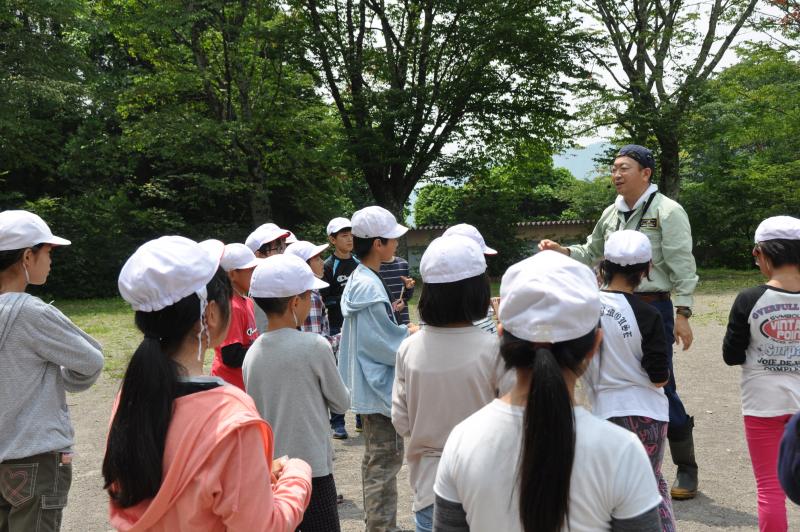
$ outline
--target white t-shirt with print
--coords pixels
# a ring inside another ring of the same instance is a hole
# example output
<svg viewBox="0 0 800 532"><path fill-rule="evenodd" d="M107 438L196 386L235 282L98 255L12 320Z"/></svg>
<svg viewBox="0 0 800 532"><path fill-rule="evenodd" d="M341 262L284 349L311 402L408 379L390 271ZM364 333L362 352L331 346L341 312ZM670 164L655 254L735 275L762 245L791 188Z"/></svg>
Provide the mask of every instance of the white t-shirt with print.
<svg viewBox="0 0 800 532"><path fill-rule="evenodd" d="M522 438L524 408L510 405L497 399L455 427L447 441L439 465L434 490L439 497L463 505L471 531L522 532L518 509L518 461ZM570 532L593 532L610 530L611 518L631 519L651 510L660 504L661 499L647 453L636 435L609 422L595 417L581 407L575 407L576 445L569 500Z"/></svg>

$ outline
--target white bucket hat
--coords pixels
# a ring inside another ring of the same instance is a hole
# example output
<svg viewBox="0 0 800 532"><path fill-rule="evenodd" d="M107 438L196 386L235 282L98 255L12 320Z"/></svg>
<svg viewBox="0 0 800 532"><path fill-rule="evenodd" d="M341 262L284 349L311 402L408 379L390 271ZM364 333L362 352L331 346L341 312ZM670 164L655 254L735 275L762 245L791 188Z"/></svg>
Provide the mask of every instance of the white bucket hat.
<svg viewBox="0 0 800 532"><path fill-rule="evenodd" d="M286 248L285 253L286 254L294 255L300 258L304 261L306 261L320 254L328 248L329 244L316 245L307 241L298 241L291 244Z"/></svg>
<svg viewBox="0 0 800 532"><path fill-rule="evenodd" d="M483 251L475 241L465 236L459 235L453 235L439 237L433 240L423 253L420 264L420 271L424 284L449 283L471 278L485 273L487 267Z"/></svg>
<svg viewBox="0 0 800 532"><path fill-rule="evenodd" d="M383 238L392 239L402 237L408 230L408 228L397 223L396 218L387 209L377 206L370 206L362 209L353 214L352 221L352 235L361 238Z"/></svg>
<svg viewBox="0 0 800 532"><path fill-rule="evenodd" d="M0 251L9 251L29 248L39 244L48 244L58 246L71 245L70 241L60 237L54 236L48 225L37 215L31 212L22 210L7 210L0 213Z"/></svg>
<svg viewBox="0 0 800 532"><path fill-rule="evenodd" d="M496 250L487 246L483 237L477 228L469 224L463 223L452 226L444 232L443 236L460 235L467 237L475 241L480 247L484 255L495 255L499 254Z"/></svg>
<svg viewBox="0 0 800 532"><path fill-rule="evenodd" d="M342 217L338 217L333 219L328 223L326 231L329 236L339 232L343 229L352 227L352 223L348 218Z"/></svg>
<svg viewBox="0 0 800 532"><path fill-rule="evenodd" d="M317 278L307 263L298 256L290 254L272 255L261 262L254 271L250 286L250 296L258 298L276 298L296 296L304 293L309 290L327 288L329 284Z"/></svg>
<svg viewBox="0 0 800 532"><path fill-rule="evenodd" d="M649 238L641 232L633 230L621 230L611 234L605 243L604 250L604 256L606 260L619 265L624 266L647 263L652 259L652 247Z"/></svg>
<svg viewBox="0 0 800 532"><path fill-rule="evenodd" d="M502 277L500 292L499 320L505 330L520 339L540 343L556 343L582 337L596 328L600 319L601 309L598 286L595 275L588 267L556 251L543 251L511 266Z"/></svg>
<svg viewBox="0 0 800 532"><path fill-rule="evenodd" d="M776 216L768 218L761 222L756 230L754 239L756 243L776 239L800 240L800 219L788 216Z"/></svg>
<svg viewBox="0 0 800 532"><path fill-rule="evenodd" d="M255 253L260 247L267 243L269 243L280 238L285 238L289 236L290 231L281 228L273 223L265 223L254 230L247 238L245 244L248 247Z"/></svg>
<svg viewBox="0 0 800 532"><path fill-rule="evenodd" d="M262 259L258 259L252 250L245 245L240 243L233 243L225 246L222 258L220 265L226 272L234 270L247 269L256 267Z"/></svg>
<svg viewBox="0 0 800 532"><path fill-rule="evenodd" d="M194 293L205 299L206 286L217 272L224 247L220 241L206 241L203 245L182 236L165 236L146 243L139 247L123 266L118 281L119 292L135 311L152 312L157 311L172 305Z"/></svg>

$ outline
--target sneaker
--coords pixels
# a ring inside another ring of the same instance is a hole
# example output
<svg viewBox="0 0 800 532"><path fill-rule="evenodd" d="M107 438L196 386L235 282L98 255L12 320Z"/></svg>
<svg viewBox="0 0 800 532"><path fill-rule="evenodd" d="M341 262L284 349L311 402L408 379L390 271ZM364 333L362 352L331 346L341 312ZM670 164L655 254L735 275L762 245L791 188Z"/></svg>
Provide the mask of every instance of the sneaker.
<svg viewBox="0 0 800 532"><path fill-rule="evenodd" d="M337 427L333 429L333 433L332 438L337 439L343 440L348 438L348 434L344 426L340 427Z"/></svg>
<svg viewBox="0 0 800 532"><path fill-rule="evenodd" d="M356 415L356 432L362 432L363 429L361 417L360 415Z"/></svg>

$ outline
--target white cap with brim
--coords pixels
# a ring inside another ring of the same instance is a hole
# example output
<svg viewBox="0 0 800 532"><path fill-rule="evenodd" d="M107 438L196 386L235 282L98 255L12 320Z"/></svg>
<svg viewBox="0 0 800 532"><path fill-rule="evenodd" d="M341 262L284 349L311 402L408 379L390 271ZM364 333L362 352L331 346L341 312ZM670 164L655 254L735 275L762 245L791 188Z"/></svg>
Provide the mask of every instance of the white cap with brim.
<svg viewBox="0 0 800 532"><path fill-rule="evenodd" d="M298 241L291 244L286 248L285 253L286 254L294 255L300 258L304 261L307 261L315 256L319 255L329 247L329 244L316 245L307 241Z"/></svg>
<svg viewBox="0 0 800 532"><path fill-rule="evenodd" d="M768 218L761 222L756 230L754 239L756 243L765 241L778 239L795 240L800 240L800 219L788 216L776 216Z"/></svg>
<svg viewBox="0 0 800 532"><path fill-rule="evenodd" d="M452 226L444 232L443 236L460 235L470 238L478 244L482 250L482 253L486 255L495 255L499 254L496 250L487 246L483 237L477 228L469 224L463 223Z"/></svg>
<svg viewBox="0 0 800 532"><path fill-rule="evenodd" d="M124 300L131 304L134 311L152 312L160 310L172 305L193 294L197 294L204 300L206 296L206 286L218 270L224 246L220 241L205 241L202 245L182 236L165 236L146 243L139 247L123 266L118 281L119 290Z"/></svg>
<svg viewBox="0 0 800 532"><path fill-rule="evenodd" d="M245 244L248 247L255 253L259 248L265 244L272 242L281 238L289 237L290 231L281 228L273 223L266 223L255 229L247 238Z"/></svg>
<svg viewBox="0 0 800 532"><path fill-rule="evenodd" d="M433 240L423 253L420 264L420 273L425 284L451 283L478 276L485 273L487 267L483 251L475 241L462 235L452 235L437 238Z"/></svg>
<svg viewBox="0 0 800 532"><path fill-rule="evenodd" d="M239 243L233 243L225 246L222 258L220 265L226 272L236 270L242 270L256 267L262 259L258 259L252 250L243 244Z"/></svg>
<svg viewBox="0 0 800 532"><path fill-rule="evenodd" d="M604 255L605 259L615 264L626 266L651 262L652 256L652 247L649 238L641 232L633 230L621 230L611 234L605 243L604 250Z"/></svg>
<svg viewBox="0 0 800 532"><path fill-rule="evenodd" d="M538 343L556 343L583 337L598 326L601 313L601 305L596 277L590 268L558 252L547 250L513 265L507 270L501 281L499 319L505 331L520 339Z"/></svg>
<svg viewBox="0 0 800 532"><path fill-rule="evenodd" d="M290 231L288 231L288 235L286 237L286 241L285 241L287 245L290 244L298 242L298 239L294 233Z"/></svg>
<svg viewBox="0 0 800 532"><path fill-rule="evenodd" d="M0 213L0 251L9 251L29 248L41 244L47 244L55 246L64 246L72 244L69 240L60 237L54 236L48 225L37 215L31 212L22 210L7 210Z"/></svg>
<svg viewBox="0 0 800 532"><path fill-rule="evenodd" d="M352 221L352 232L353 236L361 238L383 238L392 239L402 237L408 230L408 228L397 223L396 218L387 209L377 206L370 206L362 209L353 214Z"/></svg>
<svg viewBox="0 0 800 532"><path fill-rule="evenodd" d="M260 298L276 298L296 296L304 293L309 290L325 288L330 284L317 278L307 263L296 255L280 254L282 255L274 255L263 260L256 268L251 279L250 290L250 296Z"/></svg>
<svg viewBox="0 0 800 532"><path fill-rule="evenodd" d="M351 221L347 218L342 217L338 217L333 219L328 223L326 231L329 236L339 232L344 229L352 227Z"/></svg>

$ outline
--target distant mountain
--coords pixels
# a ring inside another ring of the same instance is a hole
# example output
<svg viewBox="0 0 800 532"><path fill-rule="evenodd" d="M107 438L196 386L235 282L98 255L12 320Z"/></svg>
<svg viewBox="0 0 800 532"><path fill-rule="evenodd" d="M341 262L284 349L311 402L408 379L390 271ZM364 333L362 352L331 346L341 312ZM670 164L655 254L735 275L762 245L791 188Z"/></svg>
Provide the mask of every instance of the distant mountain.
<svg viewBox="0 0 800 532"><path fill-rule="evenodd" d="M567 169L578 179L590 180L597 176L596 163L593 159L603 153L611 145L606 142L598 142L589 144L582 148L574 148L553 156L553 162L556 167L562 167Z"/></svg>

